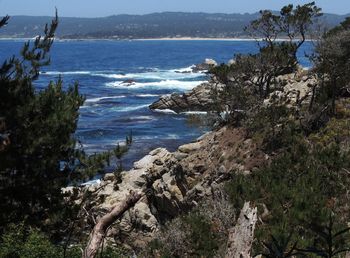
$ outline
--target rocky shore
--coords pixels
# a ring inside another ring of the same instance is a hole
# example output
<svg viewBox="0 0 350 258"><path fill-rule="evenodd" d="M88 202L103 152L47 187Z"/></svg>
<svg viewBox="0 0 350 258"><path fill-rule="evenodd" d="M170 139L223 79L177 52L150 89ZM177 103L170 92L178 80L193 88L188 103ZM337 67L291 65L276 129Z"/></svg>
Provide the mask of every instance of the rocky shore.
<svg viewBox="0 0 350 258"><path fill-rule="evenodd" d="M233 171L240 173L249 173L255 169L257 169L268 161L269 157L260 151L250 138L246 138L245 132L241 129L235 129L228 127L224 127L219 130L208 133L191 143L180 146L176 152L170 152L163 148L159 148L152 151L142 159L136 162L131 170L123 172L119 175L111 173L104 176L100 183L83 187L76 201L81 202L83 194L89 193L91 201L85 205L86 214L95 214L94 220L97 220L117 203L122 201L130 191L141 192L141 191L149 193L123 216L108 232L107 238L112 241L120 243L131 249L141 249L152 239L163 224L198 204L201 199L210 197L215 190L222 187L223 183L231 177ZM85 232L90 232L94 224L90 216L85 216L80 225L85 225ZM65 189L73 192L73 187Z"/></svg>
<svg viewBox="0 0 350 258"><path fill-rule="evenodd" d="M189 91L181 94L179 93L174 93L170 95L163 95L156 101L148 107L152 110L171 110L177 113L180 113L190 111L208 111L213 110L213 105L212 90L214 87L219 89L224 86L213 80L201 84ZM193 66L191 71L195 73L202 72L206 72L212 67L217 66L217 62L212 59L205 59L204 62Z"/></svg>
<svg viewBox="0 0 350 258"><path fill-rule="evenodd" d="M100 183L80 188L76 201L84 206L86 213L81 222L84 232L91 232L95 222L125 198L130 191L147 193L142 199L108 230L107 240L121 244L130 249L139 250L145 247L149 241L153 239L163 224L175 218L180 214L198 205L201 200L210 198L217 189L221 189L224 183L236 173L248 174L258 169L272 158L264 153L254 140L249 138L243 128L224 127L207 133L191 143L180 146L175 152L170 152L163 148L155 149L134 164L132 169L118 174L111 173L104 176ZM207 83L199 86L187 93L180 95L173 95L167 99L162 98L157 102L151 105L151 109L171 109L177 112L190 111L210 111L211 101L209 95L211 84ZM295 105L308 100L316 80L301 69L298 73L282 76L278 78L279 83L285 84L284 91L277 91L266 100L265 104L276 100ZM90 203L82 204L83 197L88 192ZM76 188L70 187L65 191L76 191Z"/></svg>
<svg viewBox="0 0 350 258"><path fill-rule="evenodd" d="M168 109L178 113L190 111L208 111L213 110L213 101L211 97L211 92L214 87L222 87L219 85L215 85L209 82L201 84L190 91L182 94L176 93L170 94L172 95L167 95L161 96L159 100L151 104L149 107L152 110L166 110Z"/></svg>
<svg viewBox="0 0 350 258"><path fill-rule="evenodd" d="M213 98L213 92L220 92L224 86L215 80L215 78L211 78L208 82L200 84L191 90L182 94L176 93L169 95L164 95L148 107L152 110L170 110L179 113L191 111L206 111L206 112L215 110ZM313 87L316 85L317 81L314 75L310 75L307 70L301 69L300 67L296 73L283 75L276 77L276 85L284 85L283 90L275 90L265 101L266 104L273 100L274 101L278 100L279 101L288 102L285 104L299 104L300 102L304 102L308 100L311 94ZM274 85L270 86L274 88Z"/></svg>

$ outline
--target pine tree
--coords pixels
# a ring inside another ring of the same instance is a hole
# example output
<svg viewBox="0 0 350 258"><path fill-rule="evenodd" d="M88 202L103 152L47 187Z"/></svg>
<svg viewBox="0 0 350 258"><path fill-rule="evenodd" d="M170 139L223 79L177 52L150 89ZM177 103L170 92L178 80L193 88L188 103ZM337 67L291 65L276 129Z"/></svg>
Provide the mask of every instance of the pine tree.
<svg viewBox="0 0 350 258"><path fill-rule="evenodd" d="M54 36L58 23L57 12L50 26L46 25L43 36L38 36L34 42L28 42L24 44L19 57L13 57L4 61L0 69L0 94L1 98L0 105L0 133L2 137L0 144L0 208L1 212L0 219L0 232L9 222L26 221L32 224L44 224L60 223L58 215L64 213L65 207L62 203L63 197L61 191L61 187L67 184L69 176L73 171L73 167L66 164L75 164L78 152L75 148L76 142L73 135L77 127L79 108L83 103L84 97L78 93L78 84L68 87L65 91L61 78L55 82L51 81L47 87L40 91L36 89L34 84L40 73L40 68L49 64L50 60L49 52L54 40ZM1 20L0 27L5 26L9 20L8 16Z"/></svg>

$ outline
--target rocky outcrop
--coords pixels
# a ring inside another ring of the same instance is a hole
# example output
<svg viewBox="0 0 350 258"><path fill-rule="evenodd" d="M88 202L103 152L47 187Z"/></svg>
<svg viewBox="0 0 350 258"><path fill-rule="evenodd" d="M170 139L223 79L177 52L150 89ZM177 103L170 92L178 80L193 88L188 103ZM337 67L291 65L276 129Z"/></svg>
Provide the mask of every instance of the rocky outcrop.
<svg viewBox="0 0 350 258"><path fill-rule="evenodd" d="M142 198L107 231L107 240L121 243L133 249L142 248L151 240L163 224L196 205L203 198L208 197L226 181L232 176L231 172L242 173L249 173L266 162L268 157L260 152L252 140L246 138L245 132L241 129L224 128L217 131L208 133L199 138L195 142L181 146L173 154L162 148L156 149L134 164L133 169L123 172L119 175L111 174L106 174L99 184L87 186L80 188L81 193L76 202L81 203L84 195L88 192L90 197L87 203L83 205L85 213L84 220L80 225L88 225L84 231L89 233L99 219L112 210L116 204L122 202L130 192L142 192L147 194ZM74 191L70 187L64 191Z"/></svg>
<svg viewBox="0 0 350 258"><path fill-rule="evenodd" d="M270 96L263 102L266 104L280 102L278 103L284 104L290 107L307 103L310 101L313 89L318 83L317 78L313 75L308 74L307 71L300 70L292 74L282 75L276 78L277 85L281 85L284 87L280 90L277 90L271 93Z"/></svg>
<svg viewBox="0 0 350 258"><path fill-rule="evenodd" d="M192 68L192 72L196 73L197 72L201 72L208 71L209 69L218 65L216 61L212 59L205 59L203 63L194 65Z"/></svg>
<svg viewBox="0 0 350 258"><path fill-rule="evenodd" d="M177 113L192 111L210 111L214 110L213 106L214 102L213 97L213 89L219 92L223 89L224 85L219 83L213 77L210 82L204 83L183 94L177 93L161 96L160 99L153 103L148 107L152 110L171 110ZM266 105L275 101L291 106L299 105L302 103L306 103L310 100L313 89L318 84L316 77L307 73L308 72L301 69L296 72L297 73L283 75L276 77L276 89L264 101ZM273 83L271 87L273 89L275 86Z"/></svg>
<svg viewBox="0 0 350 258"><path fill-rule="evenodd" d="M149 107L152 110L162 110L169 109L174 111L177 113L189 111L208 111L212 110L213 101L212 94L212 90L214 86L219 88L223 86L216 83L208 83L210 82L201 84L190 91L183 93L184 94L175 93L168 95L161 96L159 100L151 104Z"/></svg>

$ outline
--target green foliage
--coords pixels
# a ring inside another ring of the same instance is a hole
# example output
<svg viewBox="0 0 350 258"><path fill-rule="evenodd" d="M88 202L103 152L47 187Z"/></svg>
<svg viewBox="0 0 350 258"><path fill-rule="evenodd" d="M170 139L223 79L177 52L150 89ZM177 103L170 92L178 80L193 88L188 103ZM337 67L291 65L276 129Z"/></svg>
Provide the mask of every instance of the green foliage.
<svg viewBox="0 0 350 258"><path fill-rule="evenodd" d="M276 83L277 76L290 73L296 70L298 64L296 54L298 50L305 42L308 30L313 23L315 18L321 15L319 8L313 2L295 8L291 5L283 7L279 15L275 15L270 11L260 11L261 15L259 19L252 21L250 25L246 29L255 38L263 38L262 42L258 43L259 49L258 53L245 55L236 55L234 64L228 65L223 64L214 68L210 71L216 81L224 85L222 88L214 89L212 94L216 109L220 114L225 113L227 122L236 125L240 125L241 121L247 117L251 117L251 113L259 109L262 105L263 100L269 96L274 91L279 90L283 90L283 85ZM280 42L276 41L277 37L287 36L288 40Z"/></svg>
<svg viewBox="0 0 350 258"><path fill-rule="evenodd" d="M315 65L315 70L321 79L320 89L316 93L315 102L320 105L329 105L333 115L335 112L335 102L343 92L348 90L348 86L350 79L350 66L349 62L350 58L350 52L349 48L350 42L350 34L349 17L339 26L324 35L322 39L318 43L315 50L316 54L313 58Z"/></svg>
<svg viewBox="0 0 350 258"><path fill-rule="evenodd" d="M295 257L296 253L296 246L297 242L292 245L290 245L290 241L292 236L293 235L289 233L289 235L280 234L278 238L271 236L271 240L267 243L263 243L264 249L265 247L266 252L262 253L263 257L272 258L282 258Z"/></svg>
<svg viewBox="0 0 350 258"><path fill-rule="evenodd" d="M76 157L75 140L72 136L76 129L79 114L78 110L85 98L79 94L77 83L64 91L61 78L56 82L50 82L47 88L40 90L35 89L34 82L38 77L40 68L49 64L50 60L49 52L53 42L54 34L58 24L57 15L50 26L46 26L43 37L37 37L33 43L25 43L19 58L13 57L5 61L0 68L0 93L2 100L0 104L0 115L3 124L0 133L7 135L8 144L0 152L0 207L2 211L0 217L0 230L10 222L27 220L34 224L45 221L51 224L57 214L68 212L68 207L62 206L62 200L61 187L66 185L72 170L67 166L61 168L60 163L71 163Z"/></svg>
<svg viewBox="0 0 350 258"><path fill-rule="evenodd" d="M325 225L320 224L316 221L310 225L311 229L315 234L314 242L312 246L305 249L301 250L302 252L314 254L319 257L327 257L325 258L338 257L340 255L350 251L349 238L349 233L350 229L349 227L336 229L338 228L335 227L339 227L339 224L337 225L334 220L334 216L331 212L329 215L329 222Z"/></svg>
<svg viewBox="0 0 350 258"><path fill-rule="evenodd" d="M299 5L294 8L292 4L282 7L279 15L277 15L268 10L264 10L260 11L260 18L251 22L251 24L245 29L255 38L263 37L263 41L267 44L268 47L273 48L276 40L279 37L288 36L290 46L294 46L293 53L294 58L296 56L296 52L304 42L306 39L306 35L311 26L316 18L322 15L321 9L316 6L314 1L301 6ZM292 42L298 40L296 44Z"/></svg>
<svg viewBox="0 0 350 258"><path fill-rule="evenodd" d="M306 142L303 135L295 135L294 139L270 165L263 169L250 175L237 175L227 186L227 190L235 207L241 207L244 201L250 201L258 205L263 222L257 229L256 236L259 241L255 251L262 252L267 246L274 251L281 249L288 253L297 242L299 248L310 246L314 244L315 234L310 226L314 221L322 225L327 225L329 211L333 211L336 216L338 225L345 225L350 212L346 205L349 199L346 193L350 182L347 171L350 167L350 151L340 151L339 145L333 144L323 147L312 148L314 147Z"/></svg>
<svg viewBox="0 0 350 258"><path fill-rule="evenodd" d="M4 61L0 68L0 170L0 235L7 224L24 221L29 224L49 232L51 238L56 240L60 238L70 220L76 216L77 208L74 202L69 202L68 193L64 196L61 189L71 183L78 183L99 173L114 159L118 166L118 170L122 169L121 159L132 141L132 134L126 137L126 146L118 146L115 150L93 155L87 155L76 140L74 136L79 116L79 109L85 99L79 92L77 83L71 86L65 87L60 77L57 81L51 81L47 87L38 90L35 86L35 82L38 78L42 67L50 64L50 51L58 24L57 13L50 26L45 25L44 36L38 36L34 41L25 43L18 57L13 57ZM5 17L0 22L0 27L6 25L9 17Z"/></svg>
<svg viewBox="0 0 350 258"><path fill-rule="evenodd" d="M192 252L192 256L199 257L214 257L215 252L218 248L218 245L216 241L216 237L211 229L211 225L209 221L204 216L193 213L191 213L184 218L184 222L189 226L190 232L189 237L191 244Z"/></svg>
<svg viewBox="0 0 350 258"><path fill-rule="evenodd" d="M294 120L293 110L288 108L284 105L275 104L265 105L266 106L257 107L256 111L251 113L244 123L245 128L246 127L248 135L251 137L268 153L273 152L288 145L295 140L295 135L301 131Z"/></svg>
<svg viewBox="0 0 350 258"><path fill-rule="evenodd" d="M176 219L164 228L160 238L153 241L148 245L147 256L158 254L161 257L214 257L219 248L220 241L219 236L213 228L213 222L205 215L197 211L193 211Z"/></svg>
<svg viewBox="0 0 350 258"><path fill-rule="evenodd" d="M30 229L28 230L22 225L16 226L11 226L3 235L0 244L0 257L5 258L43 258L50 257L54 258L62 257L61 255L62 249L54 246L44 234L36 230Z"/></svg>
<svg viewBox="0 0 350 258"><path fill-rule="evenodd" d="M45 234L36 229L26 228L23 223L16 226L14 225L10 225L2 236L0 243L0 258L60 258L64 257L71 258L80 258L82 255L82 248L79 246L75 246L68 248L65 253L61 245L54 245ZM128 256L127 252L115 247L109 246L99 254L101 257L110 258L119 258Z"/></svg>

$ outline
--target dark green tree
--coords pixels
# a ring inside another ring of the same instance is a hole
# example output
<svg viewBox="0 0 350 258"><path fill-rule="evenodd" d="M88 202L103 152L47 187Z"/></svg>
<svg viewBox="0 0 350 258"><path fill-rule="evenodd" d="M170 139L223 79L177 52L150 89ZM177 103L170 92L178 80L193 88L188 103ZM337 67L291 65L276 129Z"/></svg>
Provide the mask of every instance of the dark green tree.
<svg viewBox="0 0 350 258"><path fill-rule="evenodd" d="M249 111L257 110L261 105L263 100L269 96L274 90L283 90L281 83L277 83L276 78L280 75L294 72L297 68L298 62L296 54L307 38L307 33L313 24L315 19L321 15L319 8L313 2L305 5L295 7L292 5L285 6L281 10L279 15L267 10L259 12L261 15L259 19L253 21L246 29L252 36L257 39L262 38L262 41L257 41L258 49L258 53L245 55L236 55L235 61L229 65L224 64L214 68L210 71L213 77L224 86L214 90L213 94L216 105L220 112L228 112L233 118L234 122L245 117L249 117ZM286 37L285 41L277 41L281 37Z"/></svg>
<svg viewBox="0 0 350 258"><path fill-rule="evenodd" d="M315 66L315 70L318 74L320 78L320 89L316 93L318 95L313 98L318 104L325 105L330 107L331 114L335 114L336 99L340 97L344 93L350 94L349 84L350 80L350 20L348 17L342 24L328 32L323 37L318 43L316 47L316 55L314 56ZM311 103L312 106L315 103Z"/></svg>
<svg viewBox="0 0 350 258"><path fill-rule="evenodd" d="M15 223L19 221L25 221L32 225L47 226L62 223L61 216L70 208L63 204L62 187L66 186L74 170L73 164L77 163L78 152L74 136L79 114L79 107L84 103L84 97L79 93L77 84L64 88L62 80L51 81L45 89L39 90L35 89L35 81L39 76L40 68L50 63L49 51L53 43L55 32L58 25L57 14L50 26L46 25L43 36L39 36L32 42L25 43L20 53L20 57L13 57L4 61L0 68L0 113L1 121L0 132L4 140L0 146L0 208L1 212L0 219L0 233L9 222ZM10 17L4 17L0 23L0 27L5 25Z"/></svg>

